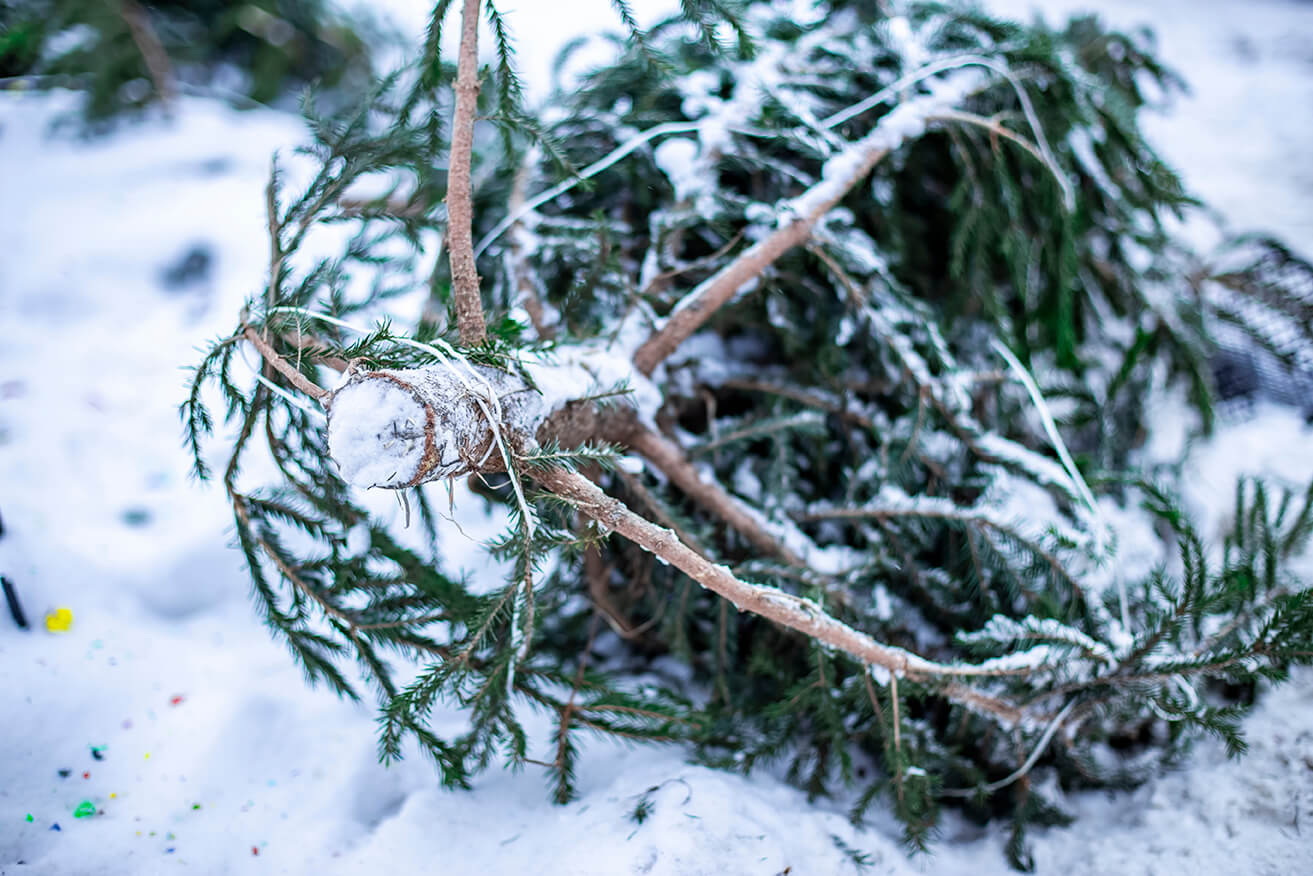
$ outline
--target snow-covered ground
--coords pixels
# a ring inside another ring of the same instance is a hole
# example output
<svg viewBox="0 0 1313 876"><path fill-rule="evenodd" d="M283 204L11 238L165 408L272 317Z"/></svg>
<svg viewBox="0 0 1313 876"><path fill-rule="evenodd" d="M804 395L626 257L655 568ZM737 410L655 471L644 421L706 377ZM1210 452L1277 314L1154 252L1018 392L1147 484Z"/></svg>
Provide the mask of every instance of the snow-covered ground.
<svg viewBox="0 0 1313 876"><path fill-rule="evenodd" d="M197 345L229 328L242 298L261 286L266 254L262 195L271 153L302 141L297 120L272 113L239 113L202 100L187 100L175 124L131 127L110 139L87 143L47 136L51 118L73 106L70 96L0 95L0 454L0 510L9 533L0 543L0 571L14 580L36 630L21 633L0 613L0 874L307 873L795 874L856 872L838 842L869 854L873 873L1004 874L1001 835L949 819L932 855L907 859L887 820L859 832L846 822L842 801L814 804L765 773L746 778L688 765L681 750L593 745L581 760L578 802L551 806L540 773L491 770L468 792L444 792L418 757L386 770L376 763L374 713L304 686L299 671L251 612L240 556L228 548L228 510L220 491L190 482L175 409ZM1150 129L1200 192L1237 227L1274 230L1307 254L1313 249L1313 5L1287 0L1101 0L1103 14L1123 24L1145 20L1158 27L1164 52L1196 85L1195 95ZM1074 827L1036 835L1036 861L1045 873L1313 873L1313 673L1265 697L1246 725L1253 752L1238 763L1204 743L1188 768L1127 794L1081 794L1064 801L1080 818ZM1313 434L1291 411L1263 407L1192 452L1189 496L1203 513L1223 517L1237 473L1265 473L1295 484L1313 477ZM582 16L545 16L547 4L528 4L517 32L534 35L528 63L539 68ZM483 572L477 547L453 528L442 539L452 569ZM210 271L178 287L161 279L198 245L210 253ZM55 607L71 608L75 623L67 634L46 633L41 617ZM646 792L654 809L642 826L627 817ZM1015 13L1026 0L996 0L995 6ZM102 815L74 817L84 800Z"/></svg>

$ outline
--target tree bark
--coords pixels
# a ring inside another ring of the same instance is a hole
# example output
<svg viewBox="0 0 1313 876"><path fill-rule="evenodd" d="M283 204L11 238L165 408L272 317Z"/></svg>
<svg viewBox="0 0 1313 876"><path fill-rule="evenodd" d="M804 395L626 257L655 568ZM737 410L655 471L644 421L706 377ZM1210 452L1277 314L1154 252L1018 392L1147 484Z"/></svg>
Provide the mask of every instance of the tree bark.
<svg viewBox="0 0 1313 876"><path fill-rule="evenodd" d="M664 325L639 347L634 356L635 367L648 377L679 345L696 331L743 286L758 277L779 258L808 239L817 221L828 212L889 152L884 137L875 138L874 133L865 139L858 160L843 174L824 178L801 196L796 203L806 204L805 211L763 240L753 245L727 266L699 285L680 301Z"/></svg>
<svg viewBox="0 0 1313 876"><path fill-rule="evenodd" d="M782 212L793 210L795 216L767 237L747 249L723 269L696 287L678 303L666 321L635 353L634 364L642 373L649 376L681 343L695 332L746 284L755 279L783 255L808 240L817 221L827 213L886 156L905 141L921 135L929 118L948 109L970 92L966 89L942 83L936 93L908 99L884 116L867 135L827 162L820 180L795 199L781 204Z"/></svg>
<svg viewBox="0 0 1313 876"><path fill-rule="evenodd" d="M896 676L915 678L1017 675L1019 670L967 664L957 665L939 664L899 648L883 644L827 614L817 603L779 590L744 582L724 566L712 563L683 544L673 532L650 523L610 496L582 475L558 469L536 471L533 477L549 490L574 504L579 511L683 571L705 588L729 600L739 611L748 611L802 633L858 659L866 665L880 667ZM966 698L966 689L949 687L960 697ZM986 698L971 696L972 705L981 705Z"/></svg>
<svg viewBox="0 0 1313 876"><path fill-rule="evenodd" d="M448 212L447 240L458 329L462 346L476 346L486 341L486 329L480 295L480 282L475 261L472 233L471 167L473 143L473 129L479 91L477 47L479 0L464 0L461 17L462 26L458 63L446 199Z"/></svg>
<svg viewBox="0 0 1313 876"><path fill-rule="evenodd" d="M621 442L642 456L685 494L743 536L757 549L793 566L805 566L804 560L768 532L758 517L714 480L705 480L678 446L656 432L635 422L633 426L623 437Z"/></svg>

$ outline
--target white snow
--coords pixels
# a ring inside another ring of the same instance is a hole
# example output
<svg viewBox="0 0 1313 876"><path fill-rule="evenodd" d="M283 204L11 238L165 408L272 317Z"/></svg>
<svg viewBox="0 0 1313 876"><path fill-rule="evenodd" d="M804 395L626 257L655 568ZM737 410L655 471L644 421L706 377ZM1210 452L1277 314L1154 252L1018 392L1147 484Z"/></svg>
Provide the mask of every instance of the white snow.
<svg viewBox="0 0 1313 876"><path fill-rule="evenodd" d="M653 151L653 158L657 165L670 181L675 191L676 200L683 200L695 194L700 188L704 178L695 164L698 153L698 144L692 139L680 137L671 137L661 142Z"/></svg>
<svg viewBox="0 0 1313 876"><path fill-rule="evenodd" d="M186 366L204 341L230 329L242 298L260 288L266 264L262 192L270 153L304 141L296 119L184 99L174 126L152 123L87 143L45 136L54 114L72 108L70 96L0 96L0 191L8 208L0 216L0 512L8 529L0 558L38 629L22 634L0 613L0 874L311 873L774 874L857 873L835 840L871 855L873 873L1003 876L1003 832L949 816L931 855L908 859L887 815L858 830L844 816L849 799L811 801L764 769L747 778L689 765L682 749L588 743L579 764L580 800L560 808L549 803L542 774L491 769L467 792L444 791L418 755L386 770L376 763L374 711L304 687L300 671L253 614L239 554L228 548L230 515L221 489L189 482L175 413ZM1200 192L1237 226L1277 230L1306 252L1313 237L1312 182L1305 153L1313 130L1313 70L1308 63L1313 7L1280 0L1100 0L1105 14L1122 23L1154 20L1167 56L1196 84L1195 95L1151 128ZM1303 823L1313 805L1313 673L1300 672L1289 685L1266 694L1245 726L1252 753L1236 762L1205 741L1187 766L1130 793L1063 793L1034 778L1079 816L1075 826L1034 836L1040 873L1221 876L1307 873L1313 838ZM1212 537L1225 525L1237 473L1264 473L1295 484L1313 475L1313 432L1285 409L1263 407L1191 450L1186 494ZM456 488L460 526L444 522L440 538L445 569L491 582L503 578L477 542L502 528L466 490ZM547 3L507 13L542 71L551 45L585 19ZM158 272L200 241L213 252L213 273L180 291L160 288ZM1182 439L1155 442L1182 419L1177 407L1156 407L1154 455L1174 456ZM41 617L58 605L74 610L74 629L58 636L41 629ZM441 707L433 717L438 732L458 732L461 715ZM529 724L535 755L551 745L547 723ZM627 817L646 794L653 811L641 826ZM246 477L259 483L269 464L253 454ZM70 813L84 799L105 814L77 820ZM419 21L424 4L388 3ZM590 0L596 20L610 22L607 3ZM995 7L1029 8L1028 0L994 0ZM1046 9L1069 9L1074 0L1051 0Z"/></svg>
<svg viewBox="0 0 1313 876"><path fill-rule="evenodd" d="M368 379L355 382L338 390L334 398L328 424L328 440L331 453L345 481L360 487L393 487L406 484L415 478L425 450L425 409L410 392L387 380Z"/></svg>

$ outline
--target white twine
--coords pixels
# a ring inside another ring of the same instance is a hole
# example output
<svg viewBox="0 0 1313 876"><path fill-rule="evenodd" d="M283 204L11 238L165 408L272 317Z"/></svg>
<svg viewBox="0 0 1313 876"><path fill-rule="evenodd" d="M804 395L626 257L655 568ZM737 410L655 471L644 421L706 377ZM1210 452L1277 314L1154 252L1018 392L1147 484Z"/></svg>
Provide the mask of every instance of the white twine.
<svg viewBox="0 0 1313 876"><path fill-rule="evenodd" d="M523 515L528 536L532 537L536 529L536 518L524 494L521 482L514 468L510 451L500 426L502 411L499 399L494 388L473 366L463 354L441 339L434 341L444 349L403 337L395 337L396 342L430 354L448 367L489 422L495 445L501 454L518 504ZM270 313L281 312L295 313L362 334L368 334L368 330L330 315L295 307L282 306L270 309ZM491 447L482 461L491 453Z"/></svg>

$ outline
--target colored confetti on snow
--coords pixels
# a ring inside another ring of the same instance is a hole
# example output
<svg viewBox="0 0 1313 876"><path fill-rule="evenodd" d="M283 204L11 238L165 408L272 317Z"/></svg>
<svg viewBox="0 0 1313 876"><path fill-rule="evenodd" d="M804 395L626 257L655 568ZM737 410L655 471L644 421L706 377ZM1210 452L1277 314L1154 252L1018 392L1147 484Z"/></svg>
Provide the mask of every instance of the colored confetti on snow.
<svg viewBox="0 0 1313 876"><path fill-rule="evenodd" d="M58 832L62 832L61 826L57 822L51 824L49 830Z"/></svg>
<svg viewBox="0 0 1313 876"><path fill-rule="evenodd" d="M171 706L177 706L182 704L185 700L185 695L177 694L170 697L169 702Z"/></svg>
<svg viewBox="0 0 1313 876"><path fill-rule="evenodd" d="M97 810L93 802L89 800L83 800L76 808L73 812L74 817L79 818L87 818L95 815Z"/></svg>
<svg viewBox="0 0 1313 876"><path fill-rule="evenodd" d="M71 774L71 769L65 768L58 770L58 775L62 778L68 778Z"/></svg>
<svg viewBox="0 0 1313 876"><path fill-rule="evenodd" d="M45 617L45 624L46 628L49 632L56 633L68 632L73 624L73 614L71 610L65 607L59 607L54 612L48 613Z"/></svg>
<svg viewBox="0 0 1313 876"><path fill-rule="evenodd" d="M34 821L34 816L30 813L26 813L25 820L30 823Z"/></svg>
<svg viewBox="0 0 1313 876"><path fill-rule="evenodd" d="M82 779L86 780L90 778L90 772L85 770L82 774Z"/></svg>
<svg viewBox="0 0 1313 876"><path fill-rule="evenodd" d="M107 747L106 745L89 745L89 748L93 757L97 761L103 761Z"/></svg>

